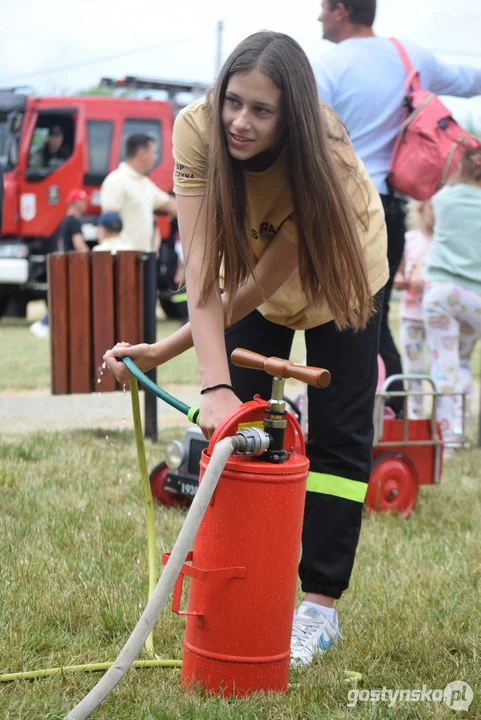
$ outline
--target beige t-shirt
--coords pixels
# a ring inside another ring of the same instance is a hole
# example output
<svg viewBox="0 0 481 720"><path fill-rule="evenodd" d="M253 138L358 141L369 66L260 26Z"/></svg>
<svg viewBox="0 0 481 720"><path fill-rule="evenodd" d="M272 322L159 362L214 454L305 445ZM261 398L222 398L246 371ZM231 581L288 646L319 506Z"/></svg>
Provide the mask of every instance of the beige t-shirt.
<svg viewBox="0 0 481 720"><path fill-rule="evenodd" d="M283 236L297 243L297 230L292 216L293 208L284 155L280 155L277 161L265 172L244 172L251 243L256 259L260 258L271 240L282 226ZM363 220L368 222L368 231L358 222L359 234L366 258L371 292L375 293L386 284L389 274L387 256L387 236L383 206L380 197L371 181L361 160L356 157L346 132L346 143L336 141L336 151L341 152L350 165L357 163L361 183L350 176L346 179L348 191L358 211L364 215ZM184 196L199 196L204 194L207 180L208 132L208 109L206 97L192 103L180 112L174 124L173 149L175 163L174 176L174 189L176 194ZM324 297L314 304L308 301L302 289L299 272L296 268L286 282L265 302L258 309L270 321L296 329L307 329L328 322L334 319ZM333 111L321 103L320 108L333 135L338 135L342 125ZM366 210L366 198L369 192L369 203Z"/></svg>
<svg viewBox="0 0 481 720"><path fill-rule="evenodd" d="M105 179L101 187L101 211L115 211L120 214L123 224L123 235L131 242L133 250L148 252L153 250L154 236L154 226L153 211L162 209L170 199L169 195L164 192L149 178L136 172L127 162L121 162L118 168L109 174Z"/></svg>

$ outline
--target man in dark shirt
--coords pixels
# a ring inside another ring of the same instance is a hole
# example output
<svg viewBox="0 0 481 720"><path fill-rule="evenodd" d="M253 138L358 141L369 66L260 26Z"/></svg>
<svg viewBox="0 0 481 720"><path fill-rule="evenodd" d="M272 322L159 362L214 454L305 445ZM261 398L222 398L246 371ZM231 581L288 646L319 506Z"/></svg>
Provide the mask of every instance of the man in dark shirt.
<svg viewBox="0 0 481 720"><path fill-rule="evenodd" d="M70 191L67 197L68 210L58 230L56 247L58 251L68 252L70 251L89 252L89 248L85 242L83 237L79 218L84 215L88 205L89 199L87 193L82 189L78 188Z"/></svg>
<svg viewBox="0 0 481 720"><path fill-rule="evenodd" d="M65 162L71 156L71 150L64 142L64 131L58 124L50 128L46 144L43 147L41 151L42 167L49 168L57 167Z"/></svg>

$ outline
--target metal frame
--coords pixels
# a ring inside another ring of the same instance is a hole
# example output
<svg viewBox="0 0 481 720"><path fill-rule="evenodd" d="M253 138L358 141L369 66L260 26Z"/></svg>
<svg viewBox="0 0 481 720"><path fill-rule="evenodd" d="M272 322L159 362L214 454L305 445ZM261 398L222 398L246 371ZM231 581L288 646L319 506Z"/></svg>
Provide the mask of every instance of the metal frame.
<svg viewBox="0 0 481 720"><path fill-rule="evenodd" d="M435 382L429 375L408 375L398 374L387 377L380 392L376 392L376 400L380 400L376 408L375 434L373 448L400 448L408 446L434 446L435 450L434 471L434 484L439 483L441 468L441 450L442 446L457 447L463 447L466 441L465 425L466 393L446 392L439 392ZM444 442L442 438L438 438L437 425L438 397L449 395L462 395L462 431L459 443ZM409 440L408 423L414 419L408 419L408 409L407 405L408 397L413 395L432 396L432 409L430 418L431 426L431 440ZM386 400L391 397L403 397L403 439L399 441L384 441L383 436L385 419L384 414ZM428 382L431 387L431 391L388 391L391 384L397 381L406 382L415 381Z"/></svg>

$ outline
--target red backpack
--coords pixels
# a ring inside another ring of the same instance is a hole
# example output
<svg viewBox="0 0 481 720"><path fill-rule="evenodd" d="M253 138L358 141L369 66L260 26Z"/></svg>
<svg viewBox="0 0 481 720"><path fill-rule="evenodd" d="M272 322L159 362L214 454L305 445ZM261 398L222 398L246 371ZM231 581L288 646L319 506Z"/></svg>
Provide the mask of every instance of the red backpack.
<svg viewBox="0 0 481 720"><path fill-rule="evenodd" d="M429 199L446 183L456 168L465 150L469 147L476 147L480 144L454 120L450 112L434 93L420 89L420 72L414 69L404 48L398 40L390 38L400 55L407 72L404 105L406 109L405 117L395 144L387 182L394 190L420 201Z"/></svg>

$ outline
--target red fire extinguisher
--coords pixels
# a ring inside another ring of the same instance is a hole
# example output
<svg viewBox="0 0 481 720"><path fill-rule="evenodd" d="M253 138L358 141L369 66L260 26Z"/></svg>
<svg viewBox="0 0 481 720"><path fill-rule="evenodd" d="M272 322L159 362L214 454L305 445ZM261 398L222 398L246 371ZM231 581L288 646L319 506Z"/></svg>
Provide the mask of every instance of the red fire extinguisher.
<svg viewBox="0 0 481 720"><path fill-rule="evenodd" d="M215 694L240 696L260 691L287 691L291 632L293 619L308 465L302 431L295 417L287 411L284 398L284 379L295 378L317 387L326 387L331 379L327 370L295 365L286 360L265 357L239 348L231 355L234 364L255 369L261 369L274 376L271 399L267 402L257 397L231 412L216 430L201 458L201 481L216 443L245 429L259 429L268 436L268 448L258 457L233 454L226 465L175 587L172 606L173 611L187 616L181 679L183 687L200 686ZM183 576L191 578L187 611L180 610Z"/></svg>

